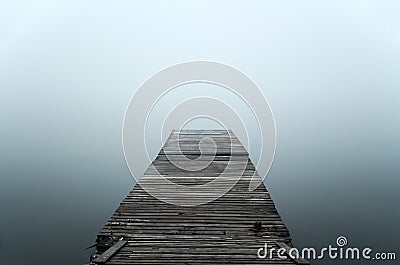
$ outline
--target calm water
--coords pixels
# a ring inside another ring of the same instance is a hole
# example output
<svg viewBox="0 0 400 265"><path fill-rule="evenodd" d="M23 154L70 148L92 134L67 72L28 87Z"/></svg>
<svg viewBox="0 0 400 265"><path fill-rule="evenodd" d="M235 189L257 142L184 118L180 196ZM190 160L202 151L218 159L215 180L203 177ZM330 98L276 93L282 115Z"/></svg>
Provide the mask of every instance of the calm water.
<svg viewBox="0 0 400 265"><path fill-rule="evenodd" d="M132 93L149 76L167 66L184 61L201 59L225 62L245 72L259 85L268 99L276 120L277 136L276 157L266 184L297 246L312 246L321 248L334 243L339 235L347 236L350 246L370 247L377 251L399 251L400 217L399 203L400 141L400 60L398 30L400 10L396 1L367 2L337 1L323 5L313 1L288 4L261 1L252 3L208 2L189 3L175 2L151 4L126 3L57 1L53 2L0 4L0 12L5 22L0 25L0 225L0 263L9 265L84 264L91 253L82 249L92 244L98 232L134 184L126 166L122 152L121 133L123 115ZM159 141L150 143L152 154L158 153ZM199 88L196 92L208 94L211 88ZM230 96L218 92L218 96L230 100ZM331 264L353 264L336 261ZM166 113L161 107L158 113Z"/></svg>
<svg viewBox="0 0 400 265"><path fill-rule="evenodd" d="M53 264L56 259L59 264L84 264L91 252L82 250L93 242L97 233L134 184L125 164L121 148L119 126L107 133L101 132L93 139L91 126L87 125L76 132L69 132L76 135L71 139L64 132L43 130L43 137L37 137L33 133L9 135L5 144L7 152L2 152L1 167L0 205L2 212L0 222L3 230L0 236L0 255L5 264ZM398 194L399 181L398 146L394 137L367 138L365 142L356 137L340 143L333 140L341 137L330 134L327 129L311 132L299 127L295 137L289 130L280 129L276 159L266 183L282 217L290 230L296 247L308 246L323 247L334 243L337 236L343 235L347 237L351 245L363 247L368 246L376 250L387 251L398 250L399 221Z"/></svg>

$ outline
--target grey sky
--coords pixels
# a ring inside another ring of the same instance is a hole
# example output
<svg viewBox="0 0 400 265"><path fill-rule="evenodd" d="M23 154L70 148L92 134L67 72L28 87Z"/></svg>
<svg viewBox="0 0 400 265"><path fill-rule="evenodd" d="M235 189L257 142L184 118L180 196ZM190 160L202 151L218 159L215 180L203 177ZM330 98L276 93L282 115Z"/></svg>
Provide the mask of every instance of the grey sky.
<svg viewBox="0 0 400 265"><path fill-rule="evenodd" d="M353 244L391 250L398 245L398 223L400 214L396 203L399 199L400 104L400 1L118 1L0 1L0 208L3 214L0 223L4 230L0 236L0 255L6 264L52 264L56 258L69 252L64 264L82 264L88 255L80 250L92 243L97 232L134 184L123 159L121 137L123 115L130 98L138 86L154 73L170 65L190 60L209 60L222 62L237 68L252 78L267 97L275 117L277 133L276 157L266 184L297 245L325 245L344 233ZM23 249L25 257L11 244L22 234L36 236L43 244ZM160 113L173 102L173 94L155 111ZM54 243L62 234L64 245L54 248ZM388 229L375 229L383 219ZM210 87L203 87L200 93L207 93ZM39 254L48 249L45 259ZM158 148L155 144L151 152L156 153ZM39 235L32 234L38 230L44 232ZM221 93L219 97L232 98Z"/></svg>

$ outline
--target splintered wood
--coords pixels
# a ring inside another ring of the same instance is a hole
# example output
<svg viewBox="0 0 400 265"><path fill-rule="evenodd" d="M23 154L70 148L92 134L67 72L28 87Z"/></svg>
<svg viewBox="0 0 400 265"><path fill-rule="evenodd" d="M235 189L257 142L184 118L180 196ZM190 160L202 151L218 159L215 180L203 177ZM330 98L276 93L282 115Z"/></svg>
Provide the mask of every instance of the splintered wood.
<svg viewBox="0 0 400 265"><path fill-rule="evenodd" d="M249 184L252 177L260 178L245 149L231 131L215 130L209 131L201 130L184 130L182 131L173 131L157 157L133 189L121 203L119 207L97 236L96 253L92 260L93 264L242 264L298 264L296 260L278 258L276 253L265 258L258 258L257 251L267 243L269 248L279 249L281 245L292 246L289 232L278 213L268 192L263 184L254 190L249 192ZM239 180L226 193L210 202L190 207L173 204L155 198L143 189L145 182L147 187L153 185L155 190L166 198L199 203L208 195L213 196L218 188L211 185L205 193L193 196L189 193L177 193L175 189L164 189L157 180L160 174L166 179L181 186L191 186L204 185L216 179L222 174L226 174L231 178ZM240 169L239 163L245 164L244 169ZM189 166L194 170L186 170ZM104 241L109 245L104 247ZM231 162L229 170L226 168Z"/></svg>

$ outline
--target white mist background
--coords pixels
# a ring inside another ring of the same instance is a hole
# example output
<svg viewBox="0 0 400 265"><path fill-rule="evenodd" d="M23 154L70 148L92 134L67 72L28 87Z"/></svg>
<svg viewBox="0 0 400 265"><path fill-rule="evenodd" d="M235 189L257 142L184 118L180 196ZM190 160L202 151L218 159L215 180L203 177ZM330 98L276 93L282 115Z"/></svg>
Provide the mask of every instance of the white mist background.
<svg viewBox="0 0 400 265"><path fill-rule="evenodd" d="M395 1L195 1L18 1L1 1L0 8L0 205L1 212L0 255L3 264L53 264L56 259L59 264L81 264L87 261L90 252L81 250L93 242L97 233L134 184L124 161L121 139L123 115L130 98L138 86L154 73L166 67L183 61L200 60L218 61L233 66L251 77L266 95L275 117L277 132L276 157L266 184L297 246L324 246L334 242L338 235L347 236L350 244L388 251L398 249L399 195L400 105L400 4ZM197 126L214 126L204 121L198 121ZM21 240L41 243L21 244ZM151 152L158 153L156 143ZM166 110L167 103L157 111Z"/></svg>

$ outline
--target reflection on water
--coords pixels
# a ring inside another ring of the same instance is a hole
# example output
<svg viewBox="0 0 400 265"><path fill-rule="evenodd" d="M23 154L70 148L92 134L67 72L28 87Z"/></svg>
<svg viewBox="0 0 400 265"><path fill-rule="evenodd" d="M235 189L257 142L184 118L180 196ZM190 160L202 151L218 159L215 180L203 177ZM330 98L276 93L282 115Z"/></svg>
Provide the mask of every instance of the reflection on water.
<svg viewBox="0 0 400 265"><path fill-rule="evenodd" d="M2 212L0 223L3 230L0 236L0 255L5 264L53 264L57 260L57 264L84 264L91 252L82 250L92 244L97 233L134 184L127 170L120 147L119 138L109 137L107 145L109 152L80 151L81 146L76 146L76 153L63 153L49 146L40 148L40 143L31 143L30 148L24 150L21 146L9 147L9 156L1 158L1 173L0 200ZM347 149L345 153L336 145L314 137L309 138L294 136L278 145L276 159L267 182L267 186L285 222L290 230L296 246L324 246L334 242L337 236L342 235L346 236L350 243L361 247L366 246L383 251L397 250L399 230L397 224L400 217L396 199L400 180L395 176L399 166L396 162L397 146L388 140L383 140L380 146L375 145L375 152L369 153L369 146L357 145L355 149L348 147L349 141L340 146ZM96 145L97 141L88 139L88 144ZM345 264L336 261L335 264Z"/></svg>

